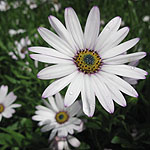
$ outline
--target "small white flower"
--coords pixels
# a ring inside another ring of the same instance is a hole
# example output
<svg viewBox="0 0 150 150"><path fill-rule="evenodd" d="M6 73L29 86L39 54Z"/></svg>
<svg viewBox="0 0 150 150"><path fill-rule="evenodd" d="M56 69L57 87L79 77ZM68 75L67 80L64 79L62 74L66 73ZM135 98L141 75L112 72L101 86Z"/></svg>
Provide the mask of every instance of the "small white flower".
<svg viewBox="0 0 150 150"><path fill-rule="evenodd" d="M0 11L7 11L10 7L7 2L1 0L0 3Z"/></svg>
<svg viewBox="0 0 150 150"><path fill-rule="evenodd" d="M46 132L47 131L52 130L51 134L50 135L50 141L57 133L57 136L61 137L65 137L69 134L73 134L75 130L79 132L83 129L83 121L82 123L81 119L77 118L80 113L81 109L81 105L79 101L76 101L72 106L68 107L69 108L64 107L64 101L62 97L58 92L55 96L55 100L53 97L49 97L48 99L49 103L48 102L44 100L46 107L40 105L36 106L37 111L34 113L37 114L33 116L32 119L36 121L40 121L39 124L40 126L44 125L41 129L42 132Z"/></svg>
<svg viewBox="0 0 150 150"><path fill-rule="evenodd" d="M14 36L14 35L26 32L26 30L24 29L19 29L17 30L11 29L7 32L9 32L10 36Z"/></svg>
<svg viewBox="0 0 150 150"><path fill-rule="evenodd" d="M11 104L16 100L17 96L15 96L13 92L11 92L7 95L8 90L8 86L6 86L2 85L0 88L0 122L2 118L2 116L6 118L8 118L12 117L13 113L15 113L15 109L13 109L19 107L22 105L18 104Z"/></svg>
<svg viewBox="0 0 150 150"><path fill-rule="evenodd" d="M31 42L28 37L24 37L26 38L21 38L20 42L16 41L15 40L15 44L17 48L17 52L21 59L24 59L26 54L28 53L27 46L32 44L31 43Z"/></svg>
<svg viewBox="0 0 150 150"><path fill-rule="evenodd" d="M72 136L68 135L67 137L60 137L56 136L52 142L51 141L50 148L52 150L70 150L69 144L74 147L76 148L80 146L80 141L76 138Z"/></svg>
<svg viewBox="0 0 150 150"><path fill-rule="evenodd" d="M150 16L144 16L143 18L143 22L149 22L150 20Z"/></svg>
<svg viewBox="0 0 150 150"><path fill-rule="evenodd" d="M34 9L37 8L37 3L36 5L35 0L26 0L26 4L29 5L30 9Z"/></svg>
<svg viewBox="0 0 150 150"><path fill-rule="evenodd" d="M46 42L54 48L38 47L32 47L28 50L39 54L30 54L31 58L45 63L54 64L42 70L38 74L39 79L58 79L48 86L41 97L45 98L54 95L60 91L68 85L69 85L65 96L64 103L66 106L70 106L76 100L80 93L82 98L83 108L84 113L89 116L93 116L95 109L95 95L99 101L105 110L106 110L110 113L114 113L114 101L122 106L126 106L126 101L124 97L121 92L134 97L138 97L138 94L134 88L120 77L127 77L135 79L146 79L147 72L139 68L130 66L125 63L134 61L139 60L146 56L146 52L138 52L130 54L122 55L121 54L127 51L137 44L140 38L135 38L125 42L121 43L127 35L129 31L128 27L119 28L121 24L121 17L115 17L106 25L101 33L99 33L100 29L100 13L98 7L94 6L91 10L88 16L85 27L84 34L77 16L75 12L72 8L65 8L65 20L66 28L55 16L49 16L49 21L53 29L56 31L57 35L45 28L41 27L38 29L39 33Z"/></svg>

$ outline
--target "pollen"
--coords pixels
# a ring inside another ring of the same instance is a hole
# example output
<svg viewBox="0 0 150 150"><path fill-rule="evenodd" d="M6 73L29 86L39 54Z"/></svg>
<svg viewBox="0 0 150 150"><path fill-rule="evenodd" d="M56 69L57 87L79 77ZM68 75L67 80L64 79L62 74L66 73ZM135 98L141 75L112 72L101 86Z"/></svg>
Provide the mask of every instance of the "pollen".
<svg viewBox="0 0 150 150"><path fill-rule="evenodd" d="M4 105L2 104L0 104L0 112L1 114L4 110Z"/></svg>
<svg viewBox="0 0 150 150"><path fill-rule="evenodd" d="M68 116L67 112L63 111L61 111L57 113L55 117L55 118L58 124L59 123L60 124L65 123L69 118L69 114Z"/></svg>
<svg viewBox="0 0 150 150"><path fill-rule="evenodd" d="M84 49L86 50L79 50L76 55L75 55L73 59L74 59L74 63L75 63L79 71L80 71L86 74L92 74L98 72L100 70L102 63L102 61L99 55L96 51L92 50Z"/></svg>

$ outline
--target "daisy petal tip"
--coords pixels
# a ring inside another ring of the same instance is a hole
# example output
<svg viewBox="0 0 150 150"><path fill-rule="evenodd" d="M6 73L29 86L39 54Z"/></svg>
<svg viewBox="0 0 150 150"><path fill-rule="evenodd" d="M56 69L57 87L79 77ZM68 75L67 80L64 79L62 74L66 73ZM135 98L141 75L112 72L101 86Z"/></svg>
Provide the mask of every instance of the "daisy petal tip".
<svg viewBox="0 0 150 150"><path fill-rule="evenodd" d="M122 105L122 107L126 107L128 105L126 103Z"/></svg>
<svg viewBox="0 0 150 150"><path fill-rule="evenodd" d="M72 7L68 7L64 9L67 10L65 11L72 10Z"/></svg>
<svg viewBox="0 0 150 150"><path fill-rule="evenodd" d="M46 97L48 96L43 95L42 94L42 99L48 98Z"/></svg>
<svg viewBox="0 0 150 150"><path fill-rule="evenodd" d="M33 55L31 54L28 56L33 59Z"/></svg>
<svg viewBox="0 0 150 150"><path fill-rule="evenodd" d="M28 51L31 51L31 49L32 48L28 47Z"/></svg>

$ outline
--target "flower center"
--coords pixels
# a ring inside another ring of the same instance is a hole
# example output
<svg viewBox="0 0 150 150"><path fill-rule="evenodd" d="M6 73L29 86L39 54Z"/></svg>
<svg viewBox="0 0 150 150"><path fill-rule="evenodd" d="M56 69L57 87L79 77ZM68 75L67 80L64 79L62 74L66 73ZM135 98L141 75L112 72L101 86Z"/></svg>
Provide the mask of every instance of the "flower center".
<svg viewBox="0 0 150 150"><path fill-rule="evenodd" d="M1 114L4 110L4 105L2 104L0 104L0 112Z"/></svg>
<svg viewBox="0 0 150 150"><path fill-rule="evenodd" d="M91 74L95 73L99 71L102 64L102 61L99 55L96 51L92 50L84 49L86 50L81 50L77 52L78 53L74 56L73 60L74 58L74 62L78 68L78 70L86 74Z"/></svg>
<svg viewBox="0 0 150 150"><path fill-rule="evenodd" d="M60 124L64 123L69 119L69 115L64 111L61 111L57 113L55 117L56 121Z"/></svg>

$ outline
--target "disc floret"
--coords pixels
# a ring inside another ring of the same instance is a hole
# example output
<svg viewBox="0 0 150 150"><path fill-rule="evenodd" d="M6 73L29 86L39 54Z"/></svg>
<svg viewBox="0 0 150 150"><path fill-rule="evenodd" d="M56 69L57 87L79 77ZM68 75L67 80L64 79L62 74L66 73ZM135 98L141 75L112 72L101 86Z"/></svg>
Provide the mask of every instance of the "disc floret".
<svg viewBox="0 0 150 150"><path fill-rule="evenodd" d="M92 50L84 49L86 50L79 50L76 55L75 55L73 59L74 59L74 63L75 63L79 71L80 71L86 74L91 74L95 73L99 71L101 67L102 61L99 55L96 51Z"/></svg>

